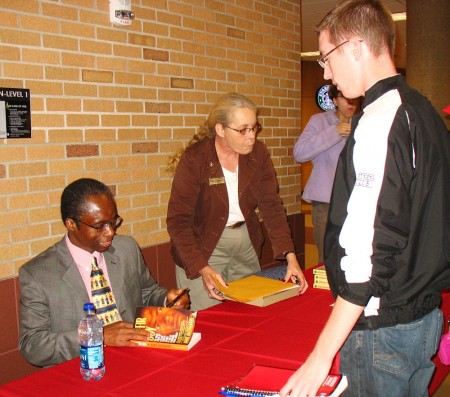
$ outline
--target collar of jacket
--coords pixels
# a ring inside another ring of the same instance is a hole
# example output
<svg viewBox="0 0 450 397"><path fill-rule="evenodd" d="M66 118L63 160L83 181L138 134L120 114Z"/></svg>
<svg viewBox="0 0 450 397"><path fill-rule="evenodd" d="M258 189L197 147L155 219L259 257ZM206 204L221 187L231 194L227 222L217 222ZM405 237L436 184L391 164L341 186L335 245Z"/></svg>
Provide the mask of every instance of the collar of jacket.
<svg viewBox="0 0 450 397"><path fill-rule="evenodd" d="M248 187L253 175L257 169L257 160L256 162L257 151L260 145L260 142L256 141L252 152L246 155L239 155L238 188L238 194L240 199ZM206 174L208 179L222 177L224 176L221 164L220 163L215 146L215 139L208 139L206 162L206 167L207 171ZM222 198L224 193L226 194L226 185L224 184L218 186L217 192Z"/></svg>

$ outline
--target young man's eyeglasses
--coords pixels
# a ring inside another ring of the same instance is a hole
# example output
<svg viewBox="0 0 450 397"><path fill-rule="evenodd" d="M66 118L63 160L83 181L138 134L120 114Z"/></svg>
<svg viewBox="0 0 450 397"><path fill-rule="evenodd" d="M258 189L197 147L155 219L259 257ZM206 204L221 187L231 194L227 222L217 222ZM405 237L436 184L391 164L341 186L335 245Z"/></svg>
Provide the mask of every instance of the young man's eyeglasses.
<svg viewBox="0 0 450 397"><path fill-rule="evenodd" d="M122 217L118 216L118 217L111 221L102 223L96 226L88 224L79 219L75 218L74 219L74 220L94 229L98 232L103 232L109 227L115 231L118 227L119 228L123 221Z"/></svg>
<svg viewBox="0 0 450 397"><path fill-rule="evenodd" d="M332 53L340 47L349 42L349 40L347 40L342 43L338 45L328 52L323 56L319 59L317 61L320 66L325 69L328 58L330 55ZM361 43L362 42L363 42L362 38L357 40Z"/></svg>
<svg viewBox="0 0 450 397"><path fill-rule="evenodd" d="M325 69L326 65L326 63L328 60L329 55L339 48L340 47L349 42L349 40L347 40L342 43L338 45L328 52L323 56L319 59L317 61L320 66Z"/></svg>
<svg viewBox="0 0 450 397"><path fill-rule="evenodd" d="M262 128L261 124L257 123L252 127L248 127L240 129L236 129L232 127L223 125L226 128L228 128L240 133L242 135L244 135L250 132L255 132L255 134L258 134L262 129Z"/></svg>

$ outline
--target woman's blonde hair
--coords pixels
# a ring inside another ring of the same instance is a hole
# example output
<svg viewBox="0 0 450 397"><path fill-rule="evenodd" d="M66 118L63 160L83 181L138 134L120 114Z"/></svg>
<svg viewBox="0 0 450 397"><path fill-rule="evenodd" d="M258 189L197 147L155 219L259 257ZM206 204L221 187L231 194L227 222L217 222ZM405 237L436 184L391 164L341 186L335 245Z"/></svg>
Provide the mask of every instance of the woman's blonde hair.
<svg viewBox="0 0 450 397"><path fill-rule="evenodd" d="M195 143L204 139L213 139L216 133L215 128L216 124L220 124L225 126L230 123L232 114L237 108L244 108L253 109L258 112L256 105L249 99L243 95L238 93L228 93L223 96L214 104L208 117L202 127L201 125L196 133L189 142L186 148L179 149L176 153L169 157L169 160L166 168L168 172L174 174L182 155L187 148Z"/></svg>

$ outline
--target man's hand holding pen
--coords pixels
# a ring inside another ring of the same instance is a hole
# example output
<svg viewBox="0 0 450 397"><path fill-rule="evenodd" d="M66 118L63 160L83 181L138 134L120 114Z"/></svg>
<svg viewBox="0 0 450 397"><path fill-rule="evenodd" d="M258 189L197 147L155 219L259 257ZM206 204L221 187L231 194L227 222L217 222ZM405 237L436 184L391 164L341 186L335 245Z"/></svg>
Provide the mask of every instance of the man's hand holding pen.
<svg viewBox="0 0 450 397"><path fill-rule="evenodd" d="M171 307L181 309L189 309L190 307L189 288L185 288L187 289L170 289L167 294L167 300L166 307Z"/></svg>

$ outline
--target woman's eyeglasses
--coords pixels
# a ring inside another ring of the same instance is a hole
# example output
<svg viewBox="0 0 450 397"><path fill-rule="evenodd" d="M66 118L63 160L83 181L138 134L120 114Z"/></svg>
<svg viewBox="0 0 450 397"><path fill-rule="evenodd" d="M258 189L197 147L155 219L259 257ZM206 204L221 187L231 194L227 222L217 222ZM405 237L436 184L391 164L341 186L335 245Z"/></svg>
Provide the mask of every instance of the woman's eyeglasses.
<svg viewBox="0 0 450 397"><path fill-rule="evenodd" d="M236 129L232 127L223 125L226 128L228 128L240 133L241 135L245 135L250 132L255 132L253 133L258 134L262 129L262 128L261 124L257 123L252 127L248 127L240 129Z"/></svg>

